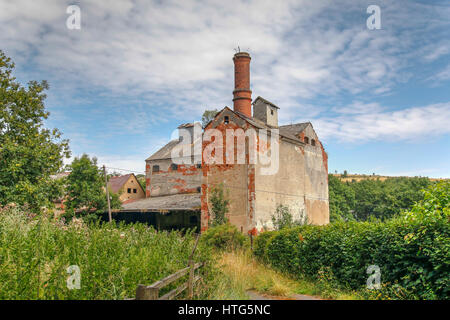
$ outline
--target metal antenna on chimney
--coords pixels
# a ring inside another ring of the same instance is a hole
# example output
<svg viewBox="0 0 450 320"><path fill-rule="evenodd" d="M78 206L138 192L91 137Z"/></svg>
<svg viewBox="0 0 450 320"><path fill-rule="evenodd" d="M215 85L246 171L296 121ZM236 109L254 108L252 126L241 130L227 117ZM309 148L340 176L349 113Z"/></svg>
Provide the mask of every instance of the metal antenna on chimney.
<svg viewBox="0 0 450 320"><path fill-rule="evenodd" d="M237 54L238 53L240 52L240 47L238 46L237 50L235 47L234 50Z"/></svg>

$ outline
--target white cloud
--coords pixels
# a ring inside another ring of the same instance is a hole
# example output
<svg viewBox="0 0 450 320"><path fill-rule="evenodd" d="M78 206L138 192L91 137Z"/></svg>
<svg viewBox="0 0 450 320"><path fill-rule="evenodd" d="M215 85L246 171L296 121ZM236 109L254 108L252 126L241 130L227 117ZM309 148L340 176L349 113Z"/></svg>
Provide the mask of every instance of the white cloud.
<svg viewBox="0 0 450 320"><path fill-rule="evenodd" d="M80 1L82 24L82 30L67 30L65 22L68 16L65 10L70 1L42 0L34 1L22 0L12 1L0 0L0 43L18 62L35 66L36 70L51 75L54 82L69 82L75 87L106 89L110 95L143 96L150 100L162 97L170 103L169 114L176 116L176 106L188 111L199 111L202 105L224 106L231 103L232 79L231 54L238 45L245 51L248 47L254 59L252 65L252 81L254 92L277 102L281 106L296 107L299 99L310 99L322 94L334 95L344 91L356 94L372 88L378 92L387 92L398 77L398 72L405 64L404 56L412 43L408 35L399 35L389 28L393 21L386 19L384 30L370 31L364 26L367 16L365 2L357 5L351 1L214 1L185 0L181 1ZM382 9L383 15L395 17L408 8L396 3L387 2ZM360 23L349 23L345 12L351 14L360 14ZM416 16L412 12L409 19Z"/></svg>
<svg viewBox="0 0 450 320"><path fill-rule="evenodd" d="M326 113L327 109L311 101L316 98L332 100L342 94L351 94L357 101L362 94L375 96L388 94L397 83L406 81L411 75L404 71L415 59L430 62L450 54L447 39L422 37L424 32L448 26L448 9L437 10L428 4L403 1L380 1L382 13L382 30L371 31L366 29L367 7L372 1L302 1L220 0L198 1L191 0L175 1L77 1L81 8L82 26L80 31L66 29L66 8L73 1L45 0L0 0L0 45L15 61L23 72L34 73L32 78L50 77L50 84L59 89L50 93L62 106L71 93L79 100L86 99L80 92L96 92L109 99L128 99L132 109L120 103L111 106L107 120L119 127L132 122L134 133L140 133L145 127L170 119L195 120L204 108L220 108L231 103L233 79L232 53L238 45L252 54L252 86L254 97L261 95L280 106L280 122L296 120L301 115L303 120L312 118L321 135L346 141L377 139L414 139L414 135L448 133L443 115L448 115L448 104L411 108L399 111L388 111L376 103L368 104L358 101L351 105L331 109L339 115L331 118ZM448 78L448 69L436 75L443 80ZM112 159L118 166L122 159ZM433 22L425 21L432 15Z"/></svg>
<svg viewBox="0 0 450 320"><path fill-rule="evenodd" d="M378 112L375 110L367 112L363 114L348 114L335 117L321 118L313 121L314 126L322 139L327 142L335 141L356 142L365 142L369 140L383 140L387 142L393 142L402 140L411 141L420 141L435 136L445 134L450 134L450 127L447 120L450 119L450 102L446 103L435 104L419 107L408 108L403 110Z"/></svg>

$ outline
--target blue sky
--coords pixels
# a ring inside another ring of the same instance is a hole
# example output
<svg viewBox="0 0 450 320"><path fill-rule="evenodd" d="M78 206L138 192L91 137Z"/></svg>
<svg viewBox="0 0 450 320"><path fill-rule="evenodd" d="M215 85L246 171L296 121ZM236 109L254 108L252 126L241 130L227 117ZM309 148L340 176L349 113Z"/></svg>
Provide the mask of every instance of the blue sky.
<svg viewBox="0 0 450 320"><path fill-rule="evenodd" d="M0 0L0 48L16 62L16 77L22 82L45 79L51 83L46 104L51 114L46 126L59 128L69 140L74 157L86 152L109 167L144 171L145 159L168 141L179 124L200 119L204 110L232 106L233 74L232 57L237 46L251 53L251 83L254 99L259 95L277 104L281 124L311 121L329 153L329 171L375 174L441 177L450 178L450 1L341 1L337 0L323 1L192 1L88 1ZM81 9L81 30L69 30L66 26L66 7L76 3ZM378 5L381 10L381 30L369 30L366 25L368 5Z"/></svg>

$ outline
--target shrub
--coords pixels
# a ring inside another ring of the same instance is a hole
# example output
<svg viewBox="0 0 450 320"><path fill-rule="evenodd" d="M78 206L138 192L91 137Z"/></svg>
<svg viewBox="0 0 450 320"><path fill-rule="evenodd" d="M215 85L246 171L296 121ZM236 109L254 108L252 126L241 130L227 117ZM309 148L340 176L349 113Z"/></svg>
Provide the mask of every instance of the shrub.
<svg viewBox="0 0 450 320"><path fill-rule="evenodd" d="M224 224L228 222L226 215L228 212L228 207L230 200L226 199L223 185L221 184L212 188L211 193L210 200L212 208L211 209L213 218L210 224L211 226L215 226Z"/></svg>
<svg viewBox="0 0 450 320"><path fill-rule="evenodd" d="M210 227L201 237L202 244L211 247L224 250L230 250L244 247L244 246L248 245L248 239L233 225L226 223L218 226Z"/></svg>
<svg viewBox="0 0 450 320"><path fill-rule="evenodd" d="M381 280L384 286L379 296L392 295L393 298L414 298L427 299L434 298L449 299L450 265L450 226L449 221L450 213L449 188L450 182L443 182L432 186L426 191L424 200L416 204L411 211L393 219L382 222L339 222L323 226L305 226L278 231L264 237L257 237L255 245L258 249L255 253L278 269L300 277L305 276L318 279L325 269L330 273L339 285L353 289L364 289L368 277L366 270L369 265L379 265L381 272Z"/></svg>
<svg viewBox="0 0 450 320"><path fill-rule="evenodd" d="M117 225L108 223L100 224L87 224L80 219L74 218L68 225L52 219L47 215L30 216L17 209L8 208L0 209L0 299L121 299L134 296L137 284L149 285L187 266L194 242L194 237L191 231L183 235L179 232L157 232L152 228L141 224ZM71 265L79 266L81 273L81 288L77 290L69 290L66 285L68 275L66 269ZM195 257L196 261L210 261L209 252L198 247ZM210 269L210 263L199 271L205 273ZM176 283L166 289L173 289Z"/></svg>
<svg viewBox="0 0 450 320"><path fill-rule="evenodd" d="M254 247L253 252L256 257L262 260L264 260L266 248L267 248L267 244L275 233L275 231L267 231L258 235L254 244Z"/></svg>
<svg viewBox="0 0 450 320"><path fill-rule="evenodd" d="M279 230L287 228L291 228L295 226L302 225L306 223L306 216L303 211L301 211L299 220L295 220L292 214L289 209L289 207L281 204L277 206L275 213L271 216L273 225L276 230Z"/></svg>

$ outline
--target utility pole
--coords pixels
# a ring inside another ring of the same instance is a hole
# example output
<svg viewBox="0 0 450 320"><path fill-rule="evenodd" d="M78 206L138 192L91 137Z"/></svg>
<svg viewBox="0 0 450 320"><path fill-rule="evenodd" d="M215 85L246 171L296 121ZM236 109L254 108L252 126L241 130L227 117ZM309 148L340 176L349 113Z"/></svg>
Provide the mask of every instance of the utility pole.
<svg viewBox="0 0 450 320"><path fill-rule="evenodd" d="M103 165L103 171L105 179L105 185L107 198L108 208L108 212L109 222L112 222L112 218L110 202L109 192L107 184L107 180L106 169L105 165Z"/></svg>

